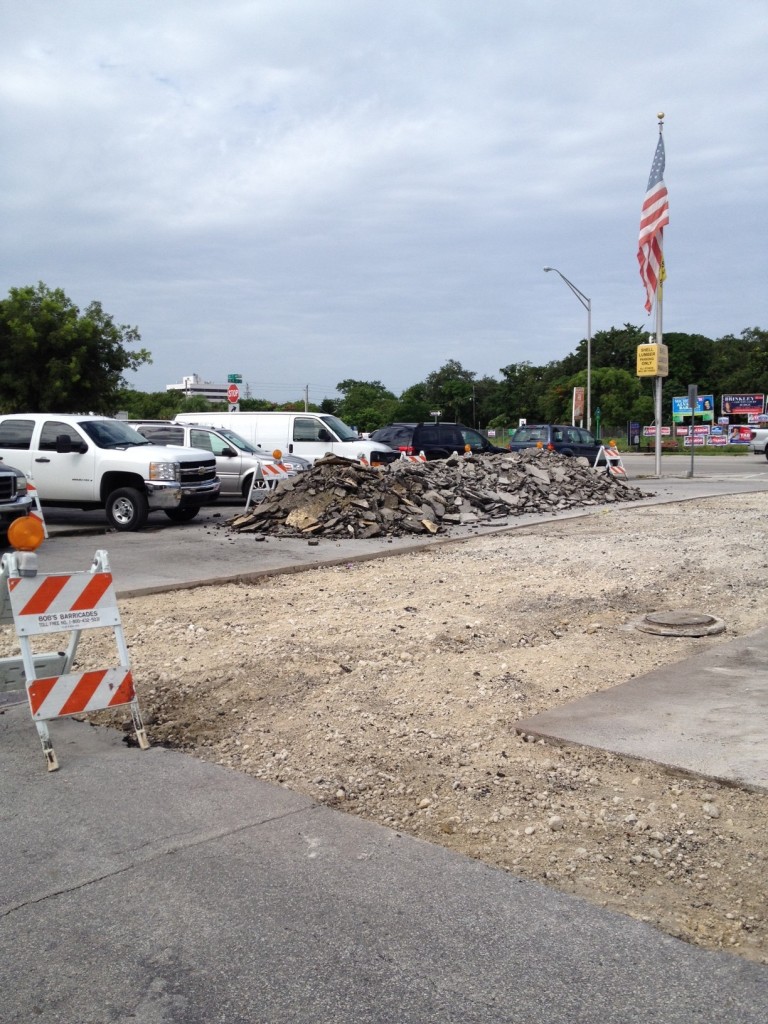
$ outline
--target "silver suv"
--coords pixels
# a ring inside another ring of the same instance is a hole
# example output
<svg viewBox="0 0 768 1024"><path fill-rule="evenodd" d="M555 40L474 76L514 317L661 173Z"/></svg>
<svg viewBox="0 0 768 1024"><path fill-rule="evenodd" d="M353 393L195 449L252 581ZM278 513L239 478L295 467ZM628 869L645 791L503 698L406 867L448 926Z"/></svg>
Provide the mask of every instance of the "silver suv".
<svg viewBox="0 0 768 1024"><path fill-rule="evenodd" d="M247 498L253 487L254 491L273 489L287 477L292 477L309 467L308 460L292 455L282 458L279 463L265 451L256 448L238 434L226 428L216 428L166 421L128 421L147 440L155 444L202 449L214 454L218 475L221 482L220 499ZM278 470L280 465L286 468L282 471Z"/></svg>

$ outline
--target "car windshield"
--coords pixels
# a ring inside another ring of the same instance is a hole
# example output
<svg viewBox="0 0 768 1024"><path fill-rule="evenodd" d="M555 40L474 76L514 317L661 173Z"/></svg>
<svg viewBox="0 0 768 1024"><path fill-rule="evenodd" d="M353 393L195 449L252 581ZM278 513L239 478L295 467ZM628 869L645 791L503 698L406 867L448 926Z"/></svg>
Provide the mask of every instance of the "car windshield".
<svg viewBox="0 0 768 1024"><path fill-rule="evenodd" d="M93 420L87 419L78 422L80 426L99 448L112 449L136 446L143 446L152 444L152 442L143 437L139 432L122 421L97 419Z"/></svg>
<svg viewBox="0 0 768 1024"><path fill-rule="evenodd" d="M544 442L547 440L546 433L546 428L541 426L535 427L524 427L520 428L514 433L514 442Z"/></svg>
<svg viewBox="0 0 768 1024"><path fill-rule="evenodd" d="M248 441L233 431L226 428L218 428L216 432L232 444L231 445L240 450L249 454L264 455L263 451L256 448Z"/></svg>
<svg viewBox="0 0 768 1024"><path fill-rule="evenodd" d="M359 440L359 435L357 431L353 430L337 417L332 415L322 415L321 419L330 429L335 434L343 441L355 441Z"/></svg>

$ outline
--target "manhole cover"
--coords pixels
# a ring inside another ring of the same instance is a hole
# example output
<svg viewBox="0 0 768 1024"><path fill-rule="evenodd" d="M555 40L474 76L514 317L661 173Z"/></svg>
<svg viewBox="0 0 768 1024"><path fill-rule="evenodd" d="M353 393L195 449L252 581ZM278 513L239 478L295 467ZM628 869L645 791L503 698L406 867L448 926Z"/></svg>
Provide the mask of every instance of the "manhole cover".
<svg viewBox="0 0 768 1024"><path fill-rule="evenodd" d="M635 623L635 627L640 630L658 635L669 636L685 636L696 637L716 635L724 631L726 625L723 620L709 614L685 610L674 610L649 613Z"/></svg>

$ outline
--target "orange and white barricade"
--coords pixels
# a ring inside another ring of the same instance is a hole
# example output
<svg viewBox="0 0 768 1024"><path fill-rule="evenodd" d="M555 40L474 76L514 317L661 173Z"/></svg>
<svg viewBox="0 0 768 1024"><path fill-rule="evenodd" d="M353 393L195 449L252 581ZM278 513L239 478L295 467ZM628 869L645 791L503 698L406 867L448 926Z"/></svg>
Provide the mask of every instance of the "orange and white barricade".
<svg viewBox="0 0 768 1024"><path fill-rule="evenodd" d="M281 465L269 463L264 463L260 467L265 485L270 490L274 489L289 476L287 469Z"/></svg>
<svg viewBox="0 0 768 1024"><path fill-rule="evenodd" d="M38 494L37 489L32 480L27 478L27 492L28 496L33 498L34 504L34 508L29 510L29 515L39 521L43 529L44 539L49 537L43 514L41 505Z"/></svg>
<svg viewBox="0 0 768 1024"><path fill-rule="evenodd" d="M285 466L280 463L269 463L257 463L246 497L246 510L250 507L253 493L255 491L275 490L279 484L290 478L290 474Z"/></svg>
<svg viewBox="0 0 768 1024"><path fill-rule="evenodd" d="M149 745L141 717L106 551L98 550L89 572L40 574L29 552L12 552L4 555L0 564L1 610L9 604L21 651L21 662L31 714L39 735L49 771L57 770L58 764L46 723L54 719L129 705L139 746L145 750ZM94 670L72 671L82 630L107 627L114 632L119 665ZM46 655L34 654L30 647L32 637L69 631L70 639L65 653ZM13 675L13 664L5 666L6 674Z"/></svg>
<svg viewBox="0 0 768 1024"><path fill-rule="evenodd" d="M597 468L602 456L606 463L606 470L608 474L618 479L627 480L627 474L618 449L612 444L608 446L601 446L595 460L593 468Z"/></svg>
<svg viewBox="0 0 768 1024"><path fill-rule="evenodd" d="M402 451L400 458L403 461L407 461L415 463L427 462L427 458L423 450L417 455L409 455Z"/></svg>

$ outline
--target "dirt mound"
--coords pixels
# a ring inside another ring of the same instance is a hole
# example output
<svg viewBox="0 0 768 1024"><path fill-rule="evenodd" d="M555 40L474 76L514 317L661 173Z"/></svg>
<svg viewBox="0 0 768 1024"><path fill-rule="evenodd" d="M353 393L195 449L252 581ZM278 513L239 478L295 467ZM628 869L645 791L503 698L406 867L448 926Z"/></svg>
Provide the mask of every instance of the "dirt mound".
<svg viewBox="0 0 768 1024"><path fill-rule="evenodd" d="M546 450L533 448L522 452L472 458L455 454L447 459L428 462L400 460L385 467L373 467L332 455L317 461L311 469L267 497L262 503L227 524L237 532L254 532L279 536L320 535L364 538L445 532L452 527L482 523L528 513L556 511L598 504L639 500L647 495L608 473L605 467L595 469L584 459L568 458Z"/></svg>

